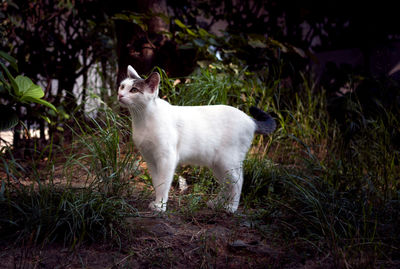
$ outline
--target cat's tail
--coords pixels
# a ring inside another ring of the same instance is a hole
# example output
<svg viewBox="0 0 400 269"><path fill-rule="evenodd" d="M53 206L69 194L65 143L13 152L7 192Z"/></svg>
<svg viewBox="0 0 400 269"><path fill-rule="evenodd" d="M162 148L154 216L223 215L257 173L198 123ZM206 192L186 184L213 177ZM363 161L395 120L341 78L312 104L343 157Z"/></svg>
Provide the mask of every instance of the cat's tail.
<svg viewBox="0 0 400 269"><path fill-rule="evenodd" d="M256 124L256 130L255 132L259 134L269 134L273 132L276 128L276 123L274 119L267 113L255 107L250 107L250 113L253 117L255 119L253 119Z"/></svg>

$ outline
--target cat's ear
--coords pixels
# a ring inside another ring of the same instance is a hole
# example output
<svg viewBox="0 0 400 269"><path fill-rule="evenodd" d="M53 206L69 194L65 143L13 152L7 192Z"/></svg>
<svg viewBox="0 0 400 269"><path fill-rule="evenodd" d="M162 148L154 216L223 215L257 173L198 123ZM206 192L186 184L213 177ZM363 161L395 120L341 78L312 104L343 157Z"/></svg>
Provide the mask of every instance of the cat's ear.
<svg viewBox="0 0 400 269"><path fill-rule="evenodd" d="M136 71L130 64L127 69L127 74L129 78L137 79L141 79L141 78Z"/></svg>
<svg viewBox="0 0 400 269"><path fill-rule="evenodd" d="M154 72L149 75L150 76L146 79L146 83L149 87L151 91L151 93L157 92L159 87L160 79L160 75L158 73Z"/></svg>

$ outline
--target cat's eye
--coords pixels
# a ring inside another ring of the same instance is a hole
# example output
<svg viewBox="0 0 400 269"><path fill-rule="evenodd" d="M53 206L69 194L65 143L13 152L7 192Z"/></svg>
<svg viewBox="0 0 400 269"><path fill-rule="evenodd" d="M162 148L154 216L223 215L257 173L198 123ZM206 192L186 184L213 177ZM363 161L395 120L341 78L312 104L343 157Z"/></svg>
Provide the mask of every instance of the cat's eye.
<svg viewBox="0 0 400 269"><path fill-rule="evenodd" d="M142 91L141 91L137 88L136 87L132 87L130 90L131 93L134 93L138 92L142 93Z"/></svg>

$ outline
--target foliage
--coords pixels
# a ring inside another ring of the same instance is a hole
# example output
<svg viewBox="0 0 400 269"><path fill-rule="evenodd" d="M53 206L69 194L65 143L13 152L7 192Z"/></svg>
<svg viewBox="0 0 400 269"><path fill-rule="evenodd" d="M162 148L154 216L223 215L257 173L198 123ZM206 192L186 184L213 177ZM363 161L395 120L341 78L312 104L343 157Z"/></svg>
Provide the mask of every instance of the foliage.
<svg viewBox="0 0 400 269"><path fill-rule="evenodd" d="M90 183L90 187L107 195L117 196L129 193L130 178L137 174L138 161L130 143L122 149L120 145L120 141L121 137L129 137L130 132L127 120L111 111L110 108L106 108L100 111L101 115L97 115L97 119L92 118L89 124L83 122L77 122L79 130L72 130L75 134L76 148L86 150L77 150L77 153L69 157L68 165L77 165L87 170L88 178L85 180Z"/></svg>
<svg viewBox="0 0 400 269"><path fill-rule="evenodd" d="M44 93L41 87L33 83L31 79L25 76L19 75L17 77L13 77L6 65L0 61L1 72L0 73L0 95L3 104L0 104L1 117L0 122L0 130L3 130L12 128L18 124L18 116L16 111L12 108L16 103L25 104L38 103L57 111L55 107L50 103L42 99L44 95ZM0 58L6 61L17 71L18 71L16 60L12 57L4 52L0 51Z"/></svg>
<svg viewBox="0 0 400 269"><path fill-rule="evenodd" d="M0 234L3 239L14 238L25 241L29 237L32 243L49 243L55 240L62 241L73 248L76 245L88 240L111 239L118 243L120 238L124 231L124 224L127 217L136 215L136 211L128 202L126 198L129 181L125 179L126 174L135 173L132 152L122 153L119 144L119 131L121 126L115 125L115 121L122 121L112 113L106 111L104 122L93 120L92 124L98 128L94 130L89 125L83 126L76 142L79 151L70 155L65 155L64 172L59 179L54 176L54 158L43 167L40 162L42 154L36 159L32 160L30 172L9 151L5 154L12 158L1 157L3 174L1 179L0 198L0 208L3 213L0 219ZM51 158L52 151L58 152L57 146L50 145L49 154L46 158ZM72 182L78 177L84 186L77 188ZM29 175L30 182L26 185L20 182L24 180L25 175ZM105 145L108 151L103 150L100 146ZM80 167L82 172L77 172Z"/></svg>
<svg viewBox="0 0 400 269"><path fill-rule="evenodd" d="M262 70L267 68L271 65L277 64L277 60L281 57L280 53L288 54L289 57L295 57L296 61L301 63L301 58L305 58L306 54L303 50L285 42L280 42L270 37L266 37L265 35L249 31L239 33L232 31L221 31L220 35L216 35L209 32L197 25L193 26L187 26L178 19L174 19L174 39L179 45L180 49L197 49L197 59L203 60L209 60L212 62L219 60L226 64L247 65L252 70Z"/></svg>
<svg viewBox="0 0 400 269"><path fill-rule="evenodd" d="M110 80L106 73L109 63L113 64L113 44L112 23L106 23L105 13L97 8L98 2L76 1L62 1L56 4L52 2L42 1L6 1L0 5L0 16L2 16L1 30L4 37L0 45L0 49L8 52L16 58L20 68L26 76L31 78L46 89L46 97L61 113L57 114L50 111L45 118L39 117L29 110L17 110L18 117L23 118L26 125L39 123L44 130L45 122L49 123L50 133L55 132L60 125L71 118L72 114L84 110L84 106L79 106L79 99L85 100L88 95L88 72L97 62L99 67L104 72L103 83L108 86ZM82 77L82 83L81 92L76 95L72 92L79 77ZM43 107L38 113L44 115ZM43 102L41 98L39 102Z"/></svg>
<svg viewBox="0 0 400 269"><path fill-rule="evenodd" d="M163 74L163 94L173 103L183 105L202 105L218 103L230 104L245 109L257 102L260 107L273 112L280 126L270 138L257 138L254 147L244 165L245 171L245 179L242 198L248 214L252 215L254 225L264 233L267 239L278 236L288 244L310 255L321 254L328 250L339 267L346 263L363 266L382 258L382 252L394 258L399 252L397 246L400 241L397 222L399 221L399 188L398 184L400 149L396 141L400 133L397 109L391 106L383 107L379 105L380 113L364 110L365 103L355 102L357 96L348 95L347 120L342 122L331 117L325 91L318 89L309 77L302 75L303 81L300 89L284 88L280 78L271 76L267 84L261 82L260 77L251 72L244 70L239 71L218 63L206 66L183 82L169 79ZM184 171L184 177L190 180L193 176L202 179L201 188L194 187L192 192L179 198L188 204L181 213L190 217L195 216L206 200L218 190L210 177L201 170L192 169ZM363 265L359 260L361 253L372 256ZM347 253L347 257L341 257L343 252Z"/></svg>
<svg viewBox="0 0 400 269"><path fill-rule="evenodd" d="M179 10L175 7L186 0L173 3L175 17L171 18L171 33L165 33L180 50L192 50L198 67L188 77L170 78L167 70L155 68L162 76L161 97L176 105L228 104L246 111L252 104L271 113L279 123L276 131L269 137L256 137L252 148L244 164L245 176L242 199L243 214L251 219L251 226L261 231L267 240L275 240L286 247L302 253L305 258L321 255L333 257L336 267L373 267L377 260L398 260L399 254L400 171L399 84L386 78L371 78L364 73L342 74L339 83L337 74L317 84L314 77L303 69L308 48L313 37L320 35L327 29L354 33L360 13L345 26L347 13L332 23L332 13L327 17L305 3L305 14L285 13L281 6L291 6L285 1L239 2L234 5L228 1L222 1L226 7L234 7L228 15L218 2L201 1L193 5L181 5ZM123 230L126 217L136 213L131 201L137 198L130 191L136 186L132 178L142 172L138 170L139 160L130 143L122 146L129 135L129 121L108 109L98 111L97 118L70 117L75 121L71 128L74 139L68 150L60 149L56 155L65 158L62 177L66 182L61 188L54 182L61 177L55 174L53 144L26 165L2 148L1 162L0 211L5 213L0 220L0 234L36 242L50 242L57 239L72 245L90 239L107 236L118 239ZM38 1L30 4L38 11L42 7L53 12L43 13L49 25L44 25L24 4L20 15L15 8L3 25L16 23L13 32L4 28L0 30L9 34L20 33L30 42L18 44L19 60L28 58L26 65L43 68L29 76L40 74L47 79L60 78L61 84L55 97L60 107L67 107L67 100L62 93L70 94L76 78L98 60L107 66L107 57L116 58L111 49L114 41L111 35L102 36L102 28L112 32L112 23L103 25L102 16L98 22L88 8L97 1L88 3L86 8L80 9L82 2L64 2L54 6ZM169 210L190 220L206 206L204 202L217 193L218 187L207 169L185 167L181 173L193 187L178 199L178 211L172 206ZM6 73L2 78L2 92L17 90L12 98L21 98L32 86L33 97L43 96L32 83L23 77L10 79ZM124 13L116 7L112 15L119 20L128 20L143 31L148 31L149 14ZM288 25L278 25L269 20L265 29L265 15L254 11L274 4L276 9L271 9L270 17L272 21L283 16ZM212 34L209 30L213 21L224 18L228 20L228 29L220 35ZM300 20L304 14L308 19L311 33L302 42ZM197 23L196 14L208 15L206 11L215 13L209 25ZM322 40L324 48L337 48L346 39ZM71 29L76 29L78 36L64 36L67 21L74 22ZM26 44L34 44L36 50L25 56ZM79 60L79 55L87 55L84 67ZM144 173L141 177L149 186L149 177ZM347 92L338 95L340 88L346 88ZM84 183L77 188L72 181ZM185 65L180 61L168 55L181 65ZM46 61L42 66L38 59ZM203 5L211 5L209 10ZM66 70L72 73L61 74Z"/></svg>

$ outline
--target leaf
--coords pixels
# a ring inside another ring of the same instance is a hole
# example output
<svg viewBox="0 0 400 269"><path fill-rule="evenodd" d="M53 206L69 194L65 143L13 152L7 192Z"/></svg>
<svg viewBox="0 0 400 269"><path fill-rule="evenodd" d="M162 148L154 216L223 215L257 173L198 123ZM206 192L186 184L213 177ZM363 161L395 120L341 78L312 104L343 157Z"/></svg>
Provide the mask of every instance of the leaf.
<svg viewBox="0 0 400 269"><path fill-rule="evenodd" d="M279 47L282 51L282 52L286 53L288 50L286 46L282 43L278 41L271 38L268 38L268 42L274 46Z"/></svg>
<svg viewBox="0 0 400 269"><path fill-rule="evenodd" d="M160 17L165 23L169 25L170 23L170 17L166 15L163 13L155 13L151 15L155 16Z"/></svg>
<svg viewBox="0 0 400 269"><path fill-rule="evenodd" d="M45 116L40 116L41 118L45 120L48 124L51 124L51 121L49 117Z"/></svg>
<svg viewBox="0 0 400 269"><path fill-rule="evenodd" d="M182 23L179 19L175 19L174 21L176 25L177 25L181 28L183 29L187 29L187 26Z"/></svg>
<svg viewBox="0 0 400 269"><path fill-rule="evenodd" d="M197 36L196 33L195 33L191 30L188 28L186 28L187 33L192 36L196 37Z"/></svg>
<svg viewBox="0 0 400 269"><path fill-rule="evenodd" d="M44 93L40 86L34 84L25 92L24 92L21 98L22 103L27 97L37 98L39 99L43 97L44 95Z"/></svg>
<svg viewBox="0 0 400 269"><path fill-rule="evenodd" d="M147 24L143 21L142 16L134 15L130 15L131 22L138 25L142 30L146 32L148 29L148 28Z"/></svg>
<svg viewBox="0 0 400 269"><path fill-rule="evenodd" d="M193 42L196 46L201 47L203 47L207 44L206 43L204 40L200 39L194 39Z"/></svg>
<svg viewBox="0 0 400 269"><path fill-rule="evenodd" d="M222 45L221 44L213 38L211 36L208 40L210 44L218 47Z"/></svg>
<svg viewBox="0 0 400 269"><path fill-rule="evenodd" d="M18 68L16 59L3 51L0 51L0 58L2 58L8 62L12 67L12 68L18 72Z"/></svg>
<svg viewBox="0 0 400 269"><path fill-rule="evenodd" d="M63 106L59 106L57 109L57 111L61 116L63 118L68 120L70 117L70 115L68 114Z"/></svg>
<svg viewBox="0 0 400 269"><path fill-rule="evenodd" d="M1 105L0 106L0 130L5 130L10 129L14 127L18 124L19 120L18 116L15 110L9 106Z"/></svg>
<svg viewBox="0 0 400 269"><path fill-rule="evenodd" d="M266 43L259 39L255 39L251 38L248 40L248 44L253 48L265 48L267 47Z"/></svg>
<svg viewBox="0 0 400 269"><path fill-rule="evenodd" d="M18 86L19 90L22 95L22 96L27 95L37 98L40 98L44 96L44 93L40 86L34 84L30 78L20 75L16 77L15 80Z"/></svg>
<svg viewBox="0 0 400 269"><path fill-rule="evenodd" d="M204 38L210 35L207 31L202 28L199 28L198 32L202 38Z"/></svg>
<svg viewBox="0 0 400 269"><path fill-rule="evenodd" d="M189 43L185 44L179 45L179 49L185 50L186 49L193 49L194 48L192 44Z"/></svg>
<svg viewBox="0 0 400 269"><path fill-rule="evenodd" d="M28 96L25 99L24 97L24 102L32 102L40 104L46 106L50 108L56 112L57 112L57 109L50 103L42 99L32 97Z"/></svg>
<svg viewBox="0 0 400 269"><path fill-rule="evenodd" d="M171 32L165 31L160 31L156 33L161 34L167 36L167 37L172 39L173 38L173 34Z"/></svg>
<svg viewBox="0 0 400 269"><path fill-rule="evenodd" d="M127 15L123 14L115 14L113 18L115 20L119 20L130 21L130 19Z"/></svg>
<svg viewBox="0 0 400 269"><path fill-rule="evenodd" d="M292 50L296 53L303 58L306 58L307 57L305 53L302 49L299 48L294 46L291 46Z"/></svg>
<svg viewBox="0 0 400 269"><path fill-rule="evenodd" d="M8 79L9 79L10 82L12 87L14 90L14 94L18 96L19 94L19 89L14 78L11 74L6 66L1 62L0 61L0 66L2 67L6 74Z"/></svg>
<svg viewBox="0 0 400 269"><path fill-rule="evenodd" d="M46 113L49 115L53 117L57 117L57 114L54 110L50 110ZM59 111L59 109L57 109L57 113Z"/></svg>

